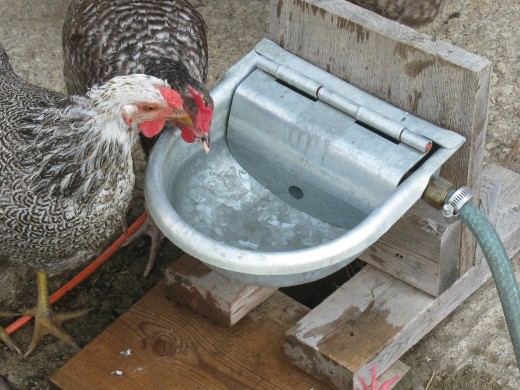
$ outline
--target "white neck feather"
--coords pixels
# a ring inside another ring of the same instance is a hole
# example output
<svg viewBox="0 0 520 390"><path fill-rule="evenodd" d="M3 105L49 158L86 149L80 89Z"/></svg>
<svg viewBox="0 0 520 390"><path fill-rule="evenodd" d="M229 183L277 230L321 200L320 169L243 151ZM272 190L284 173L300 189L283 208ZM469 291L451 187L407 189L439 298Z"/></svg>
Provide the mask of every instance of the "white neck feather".
<svg viewBox="0 0 520 390"><path fill-rule="evenodd" d="M137 102L150 101L165 101L157 86L168 86L166 81L150 76L142 74L134 74L132 75L115 77L106 83L92 87L90 91L86 95L90 105L99 115L95 116L92 131L101 131L101 135L102 139L112 142L118 142L131 149L133 143L137 138L138 130L134 123L130 128L124 121L122 115L124 108L132 105Z"/></svg>

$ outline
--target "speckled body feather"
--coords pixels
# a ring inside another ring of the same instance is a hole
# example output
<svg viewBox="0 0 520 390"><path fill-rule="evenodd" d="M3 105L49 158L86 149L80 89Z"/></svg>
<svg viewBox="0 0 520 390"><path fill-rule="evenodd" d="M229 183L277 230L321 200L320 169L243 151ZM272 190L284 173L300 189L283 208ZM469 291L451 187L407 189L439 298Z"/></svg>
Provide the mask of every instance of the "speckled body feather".
<svg viewBox="0 0 520 390"><path fill-rule="evenodd" d="M138 73L147 73L145 68L164 59L178 67L184 67L190 77L202 83L206 80L207 68L207 50L206 27L202 17L187 1L179 0L73 0L69 7L63 31L64 59L64 72L68 93L73 94L81 94L93 85L106 81L116 75ZM167 79L169 75L165 69L164 74L154 74L157 78ZM173 89L180 91L173 80L168 80Z"/></svg>
<svg viewBox="0 0 520 390"><path fill-rule="evenodd" d="M211 99L204 85L207 76L208 56L206 26L200 14L186 0L73 0L69 7L63 28L64 74L68 92L72 94L82 94L94 84L103 82L115 76L136 73L145 73L165 80L184 98L186 110L192 114L197 113L197 108L188 89L188 85L201 92L209 106ZM156 140L142 137L141 142L147 154Z"/></svg>
<svg viewBox="0 0 520 390"><path fill-rule="evenodd" d="M103 123L96 122L94 109L88 99L77 97L71 98L31 85L14 74L5 52L0 46L0 259L23 264L41 271L53 274L78 265L94 256L108 244L121 227L133 192L134 178L131 155L131 144L138 135L129 133L124 140L102 136Z"/></svg>
<svg viewBox="0 0 520 390"><path fill-rule="evenodd" d="M348 0L351 2L367 9L404 24L413 26L428 23L434 19L442 9L444 0Z"/></svg>

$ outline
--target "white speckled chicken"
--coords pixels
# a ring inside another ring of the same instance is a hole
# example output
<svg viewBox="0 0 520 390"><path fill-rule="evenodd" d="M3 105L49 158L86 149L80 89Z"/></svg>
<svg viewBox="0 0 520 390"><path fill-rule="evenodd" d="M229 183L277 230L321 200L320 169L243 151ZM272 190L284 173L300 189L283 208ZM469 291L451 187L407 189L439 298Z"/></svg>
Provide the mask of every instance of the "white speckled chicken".
<svg viewBox="0 0 520 390"><path fill-rule="evenodd" d="M377 13L390 19L392 19L404 24L413 26L427 23L433 20L442 9L444 0L348 0L348 1Z"/></svg>
<svg viewBox="0 0 520 390"><path fill-rule="evenodd" d="M173 88L179 92L184 101L184 109L192 118L193 126L183 125L179 126L186 142L201 141L206 151L210 149L210 129L213 112L213 102L204 84L206 80L208 59L207 47L206 26L201 16L190 3L184 0L73 0L69 6L63 29L64 73L67 89L70 94L82 94L92 85L122 74L143 73L166 79ZM164 237L150 218L128 241L132 241L146 233L152 238L152 246L149 259L144 273L145 277L152 267L156 257L160 240ZM145 152L149 153L155 139L141 140Z"/></svg>
<svg viewBox="0 0 520 390"><path fill-rule="evenodd" d="M90 89L85 97L74 96L70 98L27 83L13 72L7 55L0 45L0 260L31 267L37 272L38 292L38 305L31 314L35 315L35 329L27 354L35 348L43 334L50 333L74 346L72 338L61 328L60 323L70 317L63 314L53 314L48 301L47 274L56 274L75 267L90 259L106 247L122 226L134 190L134 177L131 150L140 132L149 138L157 135L168 120L190 123L190 119L182 107L183 99L163 80L142 74L118 77ZM19 351L13 342L2 329L0 336L11 348ZM85 312L72 314L72 318Z"/></svg>

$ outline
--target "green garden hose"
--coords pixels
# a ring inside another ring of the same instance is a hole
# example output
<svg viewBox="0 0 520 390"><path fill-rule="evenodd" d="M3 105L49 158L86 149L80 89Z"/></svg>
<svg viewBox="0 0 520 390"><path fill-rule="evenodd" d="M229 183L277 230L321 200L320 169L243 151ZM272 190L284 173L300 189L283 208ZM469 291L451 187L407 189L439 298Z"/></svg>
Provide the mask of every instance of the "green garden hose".
<svg viewBox="0 0 520 390"><path fill-rule="evenodd" d="M453 192L453 185L441 178L436 178L430 182L432 188L422 196L431 204L437 203L437 205L443 204L443 214L449 220L460 219L474 235L484 254L492 274L503 310L510 335L518 367L520 368L520 290L507 252L495 229L486 216L473 204L469 201L473 196L469 188L463 187ZM440 190L444 189L444 196Z"/></svg>
<svg viewBox="0 0 520 390"><path fill-rule="evenodd" d="M508 255L497 233L492 225L485 215L474 205L468 202L460 209L459 216L461 220L470 230L474 235L484 254L492 274L499 296L512 342L518 366L520 367L520 290Z"/></svg>

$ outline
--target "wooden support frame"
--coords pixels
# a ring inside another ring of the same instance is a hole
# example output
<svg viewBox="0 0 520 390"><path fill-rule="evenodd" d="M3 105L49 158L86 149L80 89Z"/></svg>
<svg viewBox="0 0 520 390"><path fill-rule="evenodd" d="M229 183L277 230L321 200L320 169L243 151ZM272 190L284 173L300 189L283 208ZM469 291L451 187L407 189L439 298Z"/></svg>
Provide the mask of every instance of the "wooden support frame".
<svg viewBox="0 0 520 390"><path fill-rule="evenodd" d="M50 389L71 390L133 390L150 389L159 390L182 389L307 389L324 390L331 389L330 384L321 382L290 364L284 355L282 347L285 332L307 313L309 309L277 291L268 299L231 328L221 326L204 318L194 311L167 300L165 283L160 283L106 329L95 339L75 355L50 377ZM411 369L399 360L379 379L385 381L399 373L402 377L399 383L399 390L412 390Z"/></svg>
<svg viewBox="0 0 520 390"><path fill-rule="evenodd" d="M396 224L373 245L366 250L359 258L365 262L382 270L433 296L438 296L453 284L458 277L459 257L461 244L460 223L448 224L440 212L420 200Z"/></svg>
<svg viewBox="0 0 520 390"><path fill-rule="evenodd" d="M230 279L211 270L197 259L185 254L165 270L166 290L168 296L171 300L191 308L212 321L224 326L231 326L235 324L253 309L272 295L277 289L247 285L242 282Z"/></svg>
<svg viewBox="0 0 520 390"><path fill-rule="evenodd" d="M286 333L285 353L296 365L322 381L331 381L336 388L352 389L358 374L368 379L371 366L375 364L382 373L469 296L492 275L481 252L476 264L438 297L433 297L402 281L369 265L330 296ZM498 224L497 229L510 256L516 254L520 249L520 208L520 175L495 165L485 168L483 193L481 209L488 214L490 220Z"/></svg>
<svg viewBox="0 0 520 390"><path fill-rule="evenodd" d="M355 375L367 376L371 365L376 364L383 370L430 330L485 281L490 275L486 262L479 258L475 241L468 229L460 225L449 225L419 202L401 220L360 258L388 273L386 274L370 266L331 296L287 333L285 351L295 364L319 378L331 380L340 388L351 388ZM270 38L287 50L362 89L402 109L438 125L457 132L466 137L466 143L443 167L441 174L457 186L468 185L475 193L478 204L483 180L483 152L486 130L491 68L490 61L444 42L439 41L342 0L271 0ZM518 205L520 198L508 186L520 191L519 176L508 170L490 166L482 201L489 212L497 209L501 190L501 208L513 199ZM496 221L509 254L515 254L520 247L518 216L498 211ZM380 285L387 286L384 292L376 293ZM366 318L371 318L375 324L370 327ZM395 322L396 314L401 318Z"/></svg>
<svg viewBox="0 0 520 390"><path fill-rule="evenodd" d="M167 299L167 287L162 282L72 358L50 378L51 389L139 389L143 388L168 389L174 384L181 388L252 388L259 386L286 389L302 388L326 389L331 388L352 389L355 375L366 375L372 364L377 364L381 383L399 373L404 376L394 389L412 390L411 370L397 359L464 300L490 276L486 261L480 260L437 299L371 266L367 267L312 311L279 292L275 293L232 328L223 327L205 319L197 313ZM485 171L482 209L490 212L510 256L520 250L520 175L498 166L488 166ZM288 364L281 352L285 336L284 354L291 362L316 378L312 378ZM228 287L220 284L213 287L212 295L217 296ZM184 265L193 265L194 259L187 257ZM203 277L214 272L204 268ZM124 373L120 377L113 374L117 369ZM501 195L497 203L495 194L499 190Z"/></svg>
<svg viewBox="0 0 520 390"><path fill-rule="evenodd" d="M232 328L223 327L204 318L194 311L172 302L166 298L165 283L161 282L51 376L50 389L71 390L135 390L148 389L159 390L182 389L245 389L262 388L291 390L300 388L322 390L329 389L317 380L293 366L285 359L281 348L285 331L308 311L305 307L278 292L275 297Z"/></svg>
<svg viewBox="0 0 520 390"><path fill-rule="evenodd" d="M389 20L343 0L271 0L270 17L270 38L289 51L362 89L402 109L440 126L457 132L466 137L466 144L443 166L442 175L457 186L469 185L478 196L480 190L491 70L491 62L488 60ZM460 252L457 268L460 275L473 266L476 243L467 229L454 231L448 236L438 236L444 242L460 241ZM446 278L441 278L437 291L442 292L445 287ZM392 261L395 259L382 256L378 262ZM418 250L419 254L431 255L427 250ZM440 258L437 262L441 268L445 268ZM403 267L399 275L409 272ZM426 292L433 293L431 286ZM432 274L430 280L438 277ZM452 281L456 278L447 278Z"/></svg>

